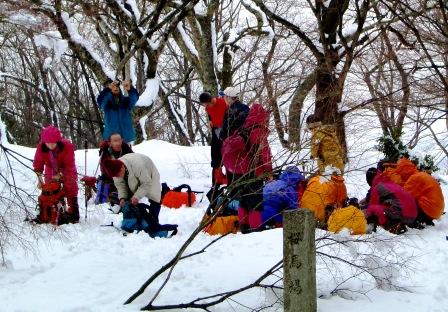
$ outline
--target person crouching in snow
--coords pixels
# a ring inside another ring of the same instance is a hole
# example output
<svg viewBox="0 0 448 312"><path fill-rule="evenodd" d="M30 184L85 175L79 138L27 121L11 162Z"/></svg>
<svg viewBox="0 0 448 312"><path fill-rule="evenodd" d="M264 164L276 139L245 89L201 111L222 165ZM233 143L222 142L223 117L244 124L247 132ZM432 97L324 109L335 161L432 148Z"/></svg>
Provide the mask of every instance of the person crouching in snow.
<svg viewBox="0 0 448 312"><path fill-rule="evenodd" d="M307 126L311 134L311 157L317 161L318 168L321 175L324 174L325 168L328 166L335 167L340 170L340 174L344 174L344 162L342 158L342 149L337 137L335 129L333 125L323 125L312 113L306 120Z"/></svg>
<svg viewBox="0 0 448 312"><path fill-rule="evenodd" d="M392 233L399 234L407 231L406 226L407 224L409 226L413 224L417 216L417 206L415 201L411 194L409 193L399 185L391 181L389 177L381 171L377 171L371 182L370 199L369 203L365 212L369 224L379 225ZM370 174L365 177L371 180L374 169L369 169Z"/></svg>
<svg viewBox="0 0 448 312"><path fill-rule="evenodd" d="M160 225L158 217L161 206L161 191L160 176L156 167L150 158L145 155L137 153L131 153L123 156L118 159L109 159L105 160L105 166L107 169L108 175L113 177L115 185L118 191L118 195L120 199L120 206L123 208L130 204L142 210L140 214L150 227L144 230L152 237L159 236L166 237L168 231L174 231L170 236L177 234L177 225ZM149 207L139 201L145 196L150 203ZM146 208L150 211L145 218ZM166 232L162 236L160 232Z"/></svg>
<svg viewBox="0 0 448 312"><path fill-rule="evenodd" d="M75 161L74 145L70 141L63 139L60 130L53 126L48 126L41 131L41 138L36 150L33 163L34 170L38 177L38 188L41 189L44 182L48 183L52 181L60 181L63 187L62 190L67 199L68 211L59 217L58 224L69 223L77 223L79 220L78 189L77 178L77 171Z"/></svg>
<svg viewBox="0 0 448 312"><path fill-rule="evenodd" d="M104 163L109 176L113 177L114 183L117 189L121 207L123 207L128 200L133 205L137 205L142 197L147 197L151 205L158 206L160 210L161 192L160 176L156 167L150 158L145 155L137 153L131 153L123 156L118 159L106 159Z"/></svg>
<svg viewBox="0 0 448 312"><path fill-rule="evenodd" d="M416 200L418 208L418 214L415 226L420 228L423 224L430 225L434 225L433 220L438 219L442 216L445 207L443 194L440 186L436 179L429 174L418 170L416 165L410 160L404 157L399 160L395 171L401 176L404 190L410 194Z"/></svg>
<svg viewBox="0 0 448 312"><path fill-rule="evenodd" d="M283 223L282 212L286 210L298 209L298 204L299 196L298 192L300 183L305 183L305 179L298 168L294 166L286 167L286 170L282 172L278 180L267 183L263 189L263 210L261 211L262 223L264 227L282 227Z"/></svg>

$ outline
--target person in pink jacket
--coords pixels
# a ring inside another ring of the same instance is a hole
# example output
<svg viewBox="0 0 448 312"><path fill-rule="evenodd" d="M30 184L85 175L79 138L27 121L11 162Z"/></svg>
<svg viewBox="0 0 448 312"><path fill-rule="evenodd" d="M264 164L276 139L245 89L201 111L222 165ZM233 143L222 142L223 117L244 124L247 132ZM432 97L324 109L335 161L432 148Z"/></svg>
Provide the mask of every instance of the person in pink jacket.
<svg viewBox="0 0 448 312"><path fill-rule="evenodd" d="M411 226L417 217L417 206L414 198L399 185L391 181L389 177L378 170L376 175L375 175L371 184L370 201L366 210L366 215L368 223L373 223L380 226L393 233L398 234L406 231L406 225Z"/></svg>
<svg viewBox="0 0 448 312"><path fill-rule="evenodd" d="M65 215L61 217L59 224L64 223L77 223L79 220L78 189L77 178L77 171L75 161L74 145L69 140L63 139L61 133L58 128L51 125L42 130L40 142L37 146L33 164L34 170L38 177L38 188L41 188L43 183L47 183L53 181L59 181L63 184L63 189L64 194L67 199L68 209Z"/></svg>

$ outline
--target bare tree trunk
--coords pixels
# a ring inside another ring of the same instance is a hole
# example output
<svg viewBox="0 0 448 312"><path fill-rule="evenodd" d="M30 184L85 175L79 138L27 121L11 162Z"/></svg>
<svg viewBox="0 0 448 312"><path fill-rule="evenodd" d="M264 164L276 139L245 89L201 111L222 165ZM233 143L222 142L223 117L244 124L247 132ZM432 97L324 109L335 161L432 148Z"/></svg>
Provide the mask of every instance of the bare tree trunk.
<svg viewBox="0 0 448 312"><path fill-rule="evenodd" d="M300 147L301 136L300 133L301 125L300 118L305 100L308 95L316 83L316 74L314 71L305 78L296 89L295 91L289 107L289 123L288 127L289 141L290 146L295 149Z"/></svg>
<svg viewBox="0 0 448 312"><path fill-rule="evenodd" d="M282 122L280 113L277 101L274 92L274 88L272 82L272 75L268 73L269 65L270 67L277 43L277 39L273 38L271 43L271 47L263 63L262 62L263 81L267 91L268 100L269 106L273 114L276 132L283 147L286 148L288 147L288 142L285 138L284 126Z"/></svg>

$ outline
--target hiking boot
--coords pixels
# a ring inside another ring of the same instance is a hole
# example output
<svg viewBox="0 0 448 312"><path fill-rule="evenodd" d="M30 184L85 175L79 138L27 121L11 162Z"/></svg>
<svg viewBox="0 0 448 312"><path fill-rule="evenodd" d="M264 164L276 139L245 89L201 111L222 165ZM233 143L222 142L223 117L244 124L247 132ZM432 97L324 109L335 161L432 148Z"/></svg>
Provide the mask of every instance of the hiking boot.
<svg viewBox="0 0 448 312"><path fill-rule="evenodd" d="M66 212L61 212L58 219L58 225L67 224L71 224L69 223L75 224L79 222L79 214L75 214Z"/></svg>
<svg viewBox="0 0 448 312"><path fill-rule="evenodd" d="M246 234L251 233L251 230L248 224L240 224L240 230L242 234Z"/></svg>
<svg viewBox="0 0 448 312"><path fill-rule="evenodd" d="M149 233L148 233L151 238L157 238L155 237L166 238L170 238L177 234L178 232L177 228L173 230L172 230L170 235L169 232L171 231L167 230L163 230L155 232Z"/></svg>
<svg viewBox="0 0 448 312"><path fill-rule="evenodd" d="M34 224L43 224L43 223L39 217L38 215L37 217L30 219L31 218L27 218L23 221L28 222Z"/></svg>

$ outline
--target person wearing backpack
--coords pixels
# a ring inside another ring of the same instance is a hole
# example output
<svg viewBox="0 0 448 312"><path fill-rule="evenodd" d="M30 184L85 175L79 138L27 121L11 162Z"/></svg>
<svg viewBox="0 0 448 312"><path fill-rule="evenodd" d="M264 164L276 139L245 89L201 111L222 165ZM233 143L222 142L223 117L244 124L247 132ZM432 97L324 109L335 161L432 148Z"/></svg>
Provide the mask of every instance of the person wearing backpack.
<svg viewBox="0 0 448 312"><path fill-rule="evenodd" d="M139 97L137 90L132 85L130 80L123 81L123 91L120 90L120 81L107 79L105 88L100 93L97 98L98 105L104 113L104 121L105 125L103 135L103 139L106 140L114 133L119 133L127 144L131 144L135 139L135 131L133 126L132 111Z"/></svg>
<svg viewBox="0 0 448 312"><path fill-rule="evenodd" d="M268 141L269 127L268 129L269 113L258 103L254 103L251 107L247 117L241 127L224 140L222 149L223 163L226 169L230 187L230 198L234 197L240 200L240 207L238 210L240 228L243 233L259 229L261 225L261 214L263 198L262 191L265 179L269 179L272 173L271 153Z"/></svg>
<svg viewBox="0 0 448 312"><path fill-rule="evenodd" d="M220 135L220 139L223 141L241 127L242 127L248 115L249 111L249 107L245 104L240 101L240 90L236 87L227 87L223 92L225 101L228 107L228 108L224 116L222 132L221 130Z"/></svg>
<svg viewBox="0 0 448 312"><path fill-rule="evenodd" d="M225 98L213 96L208 92L203 92L199 97L199 102L204 105L209 118L211 131L211 165L213 169L212 174L212 184L226 184L226 178L222 172L222 158L221 154L222 142L219 137L222 130L224 120L224 116L227 110L227 105L224 99Z"/></svg>
<svg viewBox="0 0 448 312"><path fill-rule="evenodd" d="M145 155L137 153L131 153L122 156L118 159L109 159L105 160L105 165L108 175L113 177L115 185L118 191L120 207L122 207L124 216L129 213L129 214L138 216L141 215L140 219L146 219L148 210L153 221L145 221L149 224L156 224L157 226L149 226L149 228L141 228L136 230L146 230L151 236L156 235L156 232L168 230L174 231L177 226L173 225L163 230L163 226L158 223L158 216L161 206L161 189L160 176L156 167L150 158ZM150 205L143 205L140 202L143 197L147 198ZM126 231L130 228L124 228Z"/></svg>
<svg viewBox="0 0 448 312"><path fill-rule="evenodd" d="M38 177L38 188L42 189L43 184L55 181L62 184L62 191L67 200L68 208L67 212L59 216L58 224L71 223L79 222L78 188L77 179L77 171L75 161L74 145L68 140L63 138L59 129L51 125L42 130L41 134L41 138L36 150L33 163L34 170Z"/></svg>
<svg viewBox="0 0 448 312"><path fill-rule="evenodd" d="M272 227L282 227L283 222L282 213L285 210L289 210L298 209L299 194L300 184L305 184L305 179L297 166L289 166L281 173L278 180L268 182L263 189L263 209L261 213L263 226Z"/></svg>

